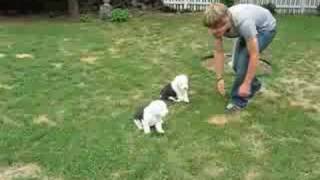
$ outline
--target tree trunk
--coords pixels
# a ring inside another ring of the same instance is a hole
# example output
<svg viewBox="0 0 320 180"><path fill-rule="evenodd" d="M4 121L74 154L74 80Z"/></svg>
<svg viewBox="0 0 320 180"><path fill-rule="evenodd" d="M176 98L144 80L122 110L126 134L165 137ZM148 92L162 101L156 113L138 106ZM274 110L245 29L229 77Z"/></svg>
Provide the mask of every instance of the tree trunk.
<svg viewBox="0 0 320 180"><path fill-rule="evenodd" d="M69 14L70 15L72 19L78 20L80 19L79 4L78 0L68 0L68 4Z"/></svg>

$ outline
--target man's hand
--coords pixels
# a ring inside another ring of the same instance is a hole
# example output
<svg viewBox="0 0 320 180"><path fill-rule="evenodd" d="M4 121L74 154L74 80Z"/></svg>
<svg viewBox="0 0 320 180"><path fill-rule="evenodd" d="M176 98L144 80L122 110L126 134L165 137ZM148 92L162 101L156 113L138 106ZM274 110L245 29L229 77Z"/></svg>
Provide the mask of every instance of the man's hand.
<svg viewBox="0 0 320 180"><path fill-rule="evenodd" d="M246 83L244 83L240 86L239 91L238 93L240 97L248 97L250 94L250 85Z"/></svg>
<svg viewBox="0 0 320 180"><path fill-rule="evenodd" d="M217 88L216 86L218 92L219 92L220 95L225 96L226 93L225 92L224 80L222 79L217 81L217 86L216 84Z"/></svg>

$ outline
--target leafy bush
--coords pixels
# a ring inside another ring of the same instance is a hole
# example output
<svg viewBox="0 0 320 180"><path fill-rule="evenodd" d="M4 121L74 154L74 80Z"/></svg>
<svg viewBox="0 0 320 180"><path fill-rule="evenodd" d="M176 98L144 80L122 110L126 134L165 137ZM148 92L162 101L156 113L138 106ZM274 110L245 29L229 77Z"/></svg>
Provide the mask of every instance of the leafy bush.
<svg viewBox="0 0 320 180"><path fill-rule="evenodd" d="M129 15L129 13L127 9L123 9L117 8L113 10L112 9L111 16L111 21L116 22L124 22L128 21Z"/></svg>
<svg viewBox="0 0 320 180"><path fill-rule="evenodd" d="M272 3L266 3L268 4L264 4L261 6L269 10L272 14L276 14L276 5Z"/></svg>
<svg viewBox="0 0 320 180"><path fill-rule="evenodd" d="M85 22L83 23L90 22L90 16L87 14L81 14L80 17L80 22Z"/></svg>
<svg viewBox="0 0 320 180"><path fill-rule="evenodd" d="M230 7L234 4L234 0L223 0L222 2L228 7Z"/></svg>

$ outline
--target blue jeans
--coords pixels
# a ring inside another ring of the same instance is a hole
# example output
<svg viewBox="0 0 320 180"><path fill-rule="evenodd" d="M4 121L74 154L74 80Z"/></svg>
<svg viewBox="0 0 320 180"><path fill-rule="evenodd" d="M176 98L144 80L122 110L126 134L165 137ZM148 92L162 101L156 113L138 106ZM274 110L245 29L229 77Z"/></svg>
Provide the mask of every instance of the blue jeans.
<svg viewBox="0 0 320 180"><path fill-rule="evenodd" d="M246 107L248 103L248 100L253 97L256 92L261 89L261 83L255 76L252 81L251 86L250 93L248 97L241 97L238 92L240 87L244 80L246 76L249 63L249 56L248 51L246 46L246 42L244 38L240 37L235 43L233 59L233 68L235 72L236 76L233 85L231 92L231 99L234 104L242 108ZM276 32L277 31L273 30L271 31L267 31L258 33L257 37L259 49L259 52L261 52L270 44L276 33Z"/></svg>

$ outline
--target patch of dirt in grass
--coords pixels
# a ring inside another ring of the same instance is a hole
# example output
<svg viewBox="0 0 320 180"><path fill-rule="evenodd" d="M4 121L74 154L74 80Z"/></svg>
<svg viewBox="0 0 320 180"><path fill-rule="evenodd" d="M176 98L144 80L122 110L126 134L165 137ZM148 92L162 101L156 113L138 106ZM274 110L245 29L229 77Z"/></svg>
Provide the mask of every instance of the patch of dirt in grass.
<svg viewBox="0 0 320 180"><path fill-rule="evenodd" d="M154 67L146 65L142 65L138 68L140 68L146 71L150 70Z"/></svg>
<svg viewBox="0 0 320 180"><path fill-rule="evenodd" d="M160 58L154 57L155 58L151 58L151 62L154 64L161 64L161 62Z"/></svg>
<svg viewBox="0 0 320 180"><path fill-rule="evenodd" d="M199 93L195 90L189 90L189 96L198 94Z"/></svg>
<svg viewBox="0 0 320 180"><path fill-rule="evenodd" d="M195 32L193 28L191 27L181 27L180 30L180 32L184 34L187 33L191 34Z"/></svg>
<svg viewBox="0 0 320 180"><path fill-rule="evenodd" d="M107 101L111 101L112 97L110 96L106 96L103 98Z"/></svg>
<svg viewBox="0 0 320 180"><path fill-rule="evenodd" d="M130 99L125 99L121 100L115 100L110 103L115 107L126 107L130 105L131 101Z"/></svg>
<svg viewBox="0 0 320 180"><path fill-rule="evenodd" d="M229 123L240 123L247 118L251 116L249 112L247 111L242 111L232 114L220 114L214 115L209 118L208 123L211 124L218 126L222 126L222 127Z"/></svg>
<svg viewBox="0 0 320 180"><path fill-rule="evenodd" d="M214 58L209 58L207 59L202 61L201 64L203 67L210 71L214 71ZM228 64L231 63L231 57L229 57L226 55L224 63L224 68L227 74L228 73L233 73L233 71L230 65Z"/></svg>
<svg viewBox="0 0 320 180"><path fill-rule="evenodd" d="M190 45L192 50L195 51L202 48L203 45L195 42L192 42L191 45Z"/></svg>
<svg viewBox="0 0 320 180"><path fill-rule="evenodd" d="M45 175L43 175L43 171L39 165L32 163L28 163L30 164L17 164L13 166L7 167L1 167L0 165L0 180L7 180L26 179L33 179L58 180L62 180L62 178L53 177L49 177Z"/></svg>
<svg viewBox="0 0 320 180"><path fill-rule="evenodd" d="M262 91L262 95L267 98L276 99L282 96L281 95L281 94L278 93L271 89L265 89Z"/></svg>
<svg viewBox="0 0 320 180"><path fill-rule="evenodd" d="M83 88L87 86L84 82L81 82L76 85L80 88Z"/></svg>
<svg viewBox="0 0 320 180"><path fill-rule="evenodd" d="M209 124L212 124L218 126L225 126L229 121L229 120L226 115L217 115L210 117L208 121Z"/></svg>
<svg viewBox="0 0 320 180"><path fill-rule="evenodd" d="M273 71L272 72L272 67L266 63L261 61L260 60L259 65L257 69L257 75L271 75Z"/></svg>
<svg viewBox="0 0 320 180"><path fill-rule="evenodd" d="M233 149L236 147L236 143L234 142L230 139L224 139L226 140L222 140L217 143L218 145L224 147L222 148Z"/></svg>
<svg viewBox="0 0 320 180"><path fill-rule="evenodd" d="M157 54L158 52L160 56L166 56L168 58L173 58L178 57L177 54L178 54L176 50L176 46L175 48L174 44L168 44L167 46L163 46L157 49Z"/></svg>
<svg viewBox="0 0 320 180"><path fill-rule="evenodd" d="M51 64L54 68L58 69L61 69L63 65L63 63L53 63Z"/></svg>
<svg viewBox="0 0 320 180"><path fill-rule="evenodd" d="M288 99L289 105L295 107L299 107L309 111L320 112L320 102L318 101L320 89L320 84L319 84L315 81L316 82L311 82L311 80L296 78L292 77L294 78L285 78L279 79L279 82L286 87L285 91L289 94Z"/></svg>
<svg viewBox="0 0 320 180"><path fill-rule="evenodd" d="M117 45L120 45L124 43L125 41L126 43L126 39L121 38L117 39L114 43Z"/></svg>
<svg viewBox="0 0 320 180"><path fill-rule="evenodd" d="M221 127L223 127L227 124L233 122L240 122L247 117L251 115L247 112L245 111L243 111L241 112L229 115L222 114L214 115L209 118L208 123L214 125Z"/></svg>
<svg viewBox="0 0 320 180"><path fill-rule="evenodd" d="M110 53L113 58L117 58L121 57L120 54L120 49L119 49L115 47L112 47L108 49Z"/></svg>
<svg viewBox="0 0 320 180"><path fill-rule="evenodd" d="M210 176L212 178L218 177L222 175L223 175L224 171L225 173L225 168L220 165L219 165L216 163L210 163L208 164L204 167L202 171L203 171L203 174Z"/></svg>
<svg viewBox="0 0 320 180"><path fill-rule="evenodd" d="M240 139L246 149L246 153L247 151L250 155L259 160L263 159L267 155L268 151L268 149L265 145L264 140L265 136L267 136L262 127L257 125L252 125L246 132L241 135Z"/></svg>
<svg viewBox="0 0 320 180"><path fill-rule="evenodd" d="M302 141L302 140L297 138L291 137L275 137L277 138L273 138L273 142L274 141L278 142L282 144L287 143L301 143Z"/></svg>
<svg viewBox="0 0 320 180"><path fill-rule="evenodd" d="M252 168L251 169L250 168L246 174L245 173L244 180L255 180L259 178L260 174L257 170L258 169Z"/></svg>
<svg viewBox="0 0 320 180"><path fill-rule="evenodd" d="M316 112L320 112L320 103L312 103L311 100L305 99L296 100L290 99L289 101L289 105L295 107L299 107L309 111Z"/></svg>
<svg viewBox="0 0 320 180"><path fill-rule="evenodd" d="M16 54L16 58L19 59L32 59L35 57L31 54L28 54L25 53L21 54Z"/></svg>
<svg viewBox="0 0 320 180"><path fill-rule="evenodd" d="M282 78L284 79L280 79L280 83L288 85L288 87L293 88L297 87L301 88L305 88L309 83L305 80L297 78L289 79L291 78L287 79L289 78Z"/></svg>
<svg viewBox="0 0 320 180"><path fill-rule="evenodd" d="M213 59L210 59L206 60L201 62L201 63L203 67L210 71L214 71L215 70L214 67L214 63Z"/></svg>
<svg viewBox="0 0 320 180"><path fill-rule="evenodd" d="M133 95L132 94L131 99L135 100L138 100L142 98L143 96L143 94L141 93L137 93Z"/></svg>
<svg viewBox="0 0 320 180"><path fill-rule="evenodd" d="M41 125L54 126L58 125L57 124L56 122L49 119L48 116L49 115L44 114L43 115L39 115L39 116L33 119L33 123Z"/></svg>
<svg viewBox="0 0 320 180"><path fill-rule="evenodd" d="M59 50L66 56L70 56L74 54L66 50L62 49Z"/></svg>
<svg viewBox="0 0 320 180"><path fill-rule="evenodd" d="M13 89L13 86L5 85L7 84L1 84L0 82L0 89L10 90Z"/></svg>
<svg viewBox="0 0 320 180"><path fill-rule="evenodd" d="M289 42L289 47L292 47L297 45L297 42L291 42L290 44Z"/></svg>
<svg viewBox="0 0 320 180"><path fill-rule="evenodd" d="M295 57L287 57L293 59L290 61L286 61L286 63L281 71L279 78L275 79L276 88L281 89L285 94L290 106L298 107L303 109L307 111L316 112L320 112L320 101L318 100L320 97L320 81L318 77L320 76L319 66L317 52L314 48L301 53L302 57L297 58Z"/></svg>
<svg viewBox="0 0 320 180"><path fill-rule="evenodd" d="M97 59L97 57L96 56L92 56L86 55L88 56L84 56L80 58L80 61L88 64L95 64Z"/></svg>
<svg viewBox="0 0 320 180"><path fill-rule="evenodd" d="M41 169L38 165L34 164L28 164L22 165L24 164L20 164L10 167L0 167L0 179L7 180L12 180L20 178L38 178L40 177Z"/></svg>
<svg viewBox="0 0 320 180"><path fill-rule="evenodd" d="M171 49L166 47L161 47L160 46L159 51L161 54L166 54L170 53Z"/></svg>
<svg viewBox="0 0 320 180"><path fill-rule="evenodd" d="M23 124L10 118L4 115L2 115L2 117L0 121L1 122L4 124L11 125L12 126L21 127L22 125Z"/></svg>
<svg viewBox="0 0 320 180"><path fill-rule="evenodd" d="M0 53L0 58L2 58L6 57L6 54Z"/></svg>
<svg viewBox="0 0 320 180"><path fill-rule="evenodd" d="M122 180L120 179L125 179L125 177L127 177L130 172L129 170L117 170L113 172L109 175L113 178L110 179L114 180L118 180L116 179Z"/></svg>

